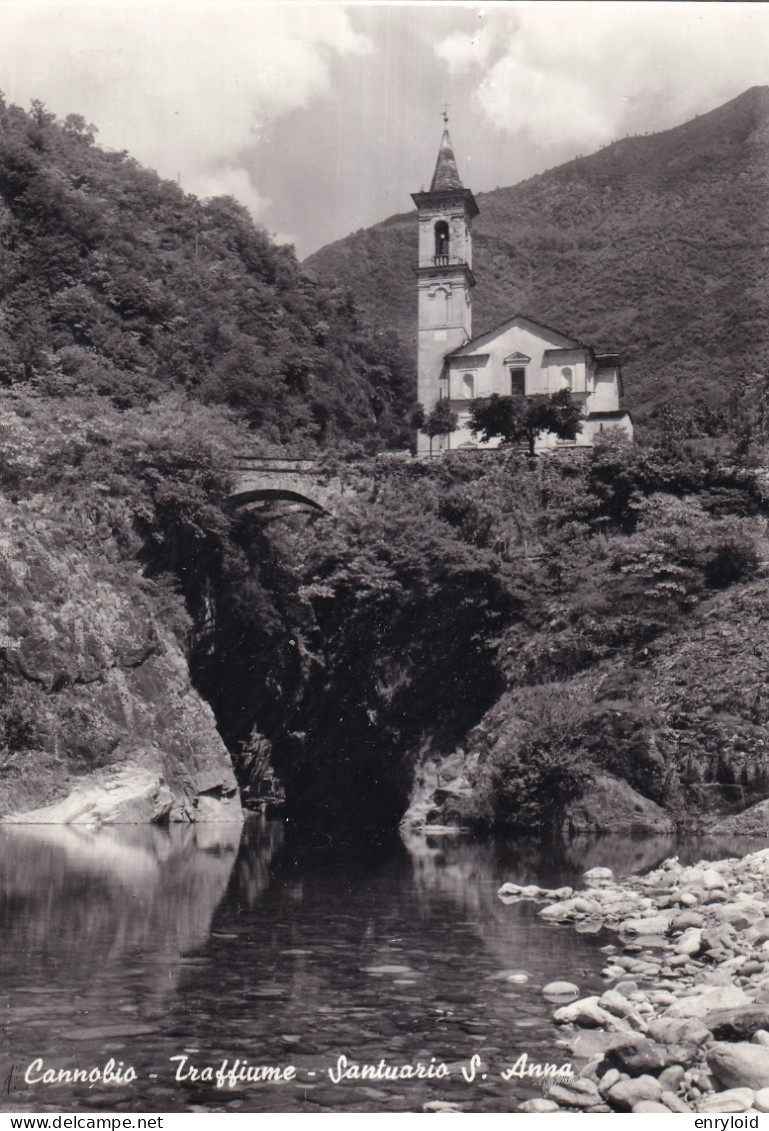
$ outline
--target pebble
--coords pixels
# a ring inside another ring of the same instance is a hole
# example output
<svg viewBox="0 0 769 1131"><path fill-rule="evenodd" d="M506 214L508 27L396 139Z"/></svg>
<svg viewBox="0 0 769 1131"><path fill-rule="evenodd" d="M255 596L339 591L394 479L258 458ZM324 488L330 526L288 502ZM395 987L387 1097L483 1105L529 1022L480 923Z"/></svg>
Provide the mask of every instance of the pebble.
<svg viewBox="0 0 769 1131"><path fill-rule="evenodd" d="M691 1108L672 1090L665 1090L661 1093L660 1100L670 1110L676 1113L683 1113L690 1112Z"/></svg>
<svg viewBox="0 0 769 1131"><path fill-rule="evenodd" d="M559 1104L549 1099L537 1097L523 1102L518 1107L519 1112L532 1113L541 1113L554 1112L559 1110Z"/></svg>
<svg viewBox="0 0 769 1131"><path fill-rule="evenodd" d="M574 1054L580 1048L590 1062L584 1071L589 1086L556 1085L546 1099L526 1100L520 1111L720 1112L769 1112L769 848L742 858L682 866L677 859L668 860L644 877L631 876L617 881L610 868L593 868L584 875L585 890L520 888L505 884L499 892L550 902L538 911L542 918L583 931L615 931L617 946L610 942L600 949L610 957L601 975L614 987L559 1007L553 1014ZM562 978L543 987L545 997L578 996L578 985ZM598 1079L598 1066L607 1068Z"/></svg>
<svg viewBox="0 0 769 1131"><path fill-rule="evenodd" d="M678 1089L684 1077L684 1067L678 1063L665 1068L660 1074L658 1078L660 1085L665 1089L674 1092Z"/></svg>

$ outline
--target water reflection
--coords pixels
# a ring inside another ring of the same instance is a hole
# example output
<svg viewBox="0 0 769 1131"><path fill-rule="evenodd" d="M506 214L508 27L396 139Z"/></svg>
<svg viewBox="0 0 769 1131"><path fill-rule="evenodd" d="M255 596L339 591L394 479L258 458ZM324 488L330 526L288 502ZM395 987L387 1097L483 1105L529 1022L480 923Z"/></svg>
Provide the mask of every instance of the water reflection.
<svg viewBox="0 0 769 1131"><path fill-rule="evenodd" d="M455 838L382 839L374 845L306 844L279 822L249 821L241 826L101 829L14 826L0 830L0 972L6 998L2 1080L16 1066L6 1110L71 1110L89 1106L103 1109L289 1111L420 1111L427 1100L450 1100L471 1111L512 1111L524 1087L500 1081L498 1071L469 1087L456 1067L477 1053L499 1070L524 1050L531 1058L552 1061L560 1050L540 987L555 977L575 978L586 993L599 986L603 939L542 923L532 903L502 904L495 892L504 880L552 886L577 882L586 867L609 863L617 872L647 869L677 850L683 858L738 854L760 846L737 841L675 845L671 838L574 840L565 845ZM205 1080L175 1080L176 1055L193 1064L216 1065L239 1056L253 1064L296 1065L299 1083L218 1088ZM136 1086L24 1085L24 1067L37 1057L58 1068L103 1064L109 1056L133 1065L139 1078ZM368 1063L444 1062L453 1066L450 1080L330 1081L328 1072L341 1054Z"/></svg>

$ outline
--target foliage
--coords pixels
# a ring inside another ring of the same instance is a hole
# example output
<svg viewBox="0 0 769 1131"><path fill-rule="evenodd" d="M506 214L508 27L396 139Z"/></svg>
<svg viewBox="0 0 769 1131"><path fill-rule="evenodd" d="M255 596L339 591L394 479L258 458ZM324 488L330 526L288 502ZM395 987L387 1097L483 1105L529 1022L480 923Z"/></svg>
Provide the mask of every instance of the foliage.
<svg viewBox="0 0 769 1131"><path fill-rule="evenodd" d="M549 396L501 396L495 393L487 400L475 404L470 419L470 428L474 435L480 434L483 443L499 437L505 443L527 442L530 455L534 455L535 444L542 433L552 432L561 440L574 440L581 430L583 415L581 407L572 400L570 390L564 389Z"/></svg>
<svg viewBox="0 0 769 1131"><path fill-rule="evenodd" d="M512 726L499 735L490 750L481 752L479 765L473 779L474 799L469 817L480 827L511 829L520 832L540 832L546 829L558 828L568 805L582 794L592 778L591 766L584 752L585 721L578 705L548 685L532 689L527 696L517 698L516 707L519 711Z"/></svg>
<svg viewBox="0 0 769 1131"><path fill-rule="evenodd" d="M406 418L411 399L412 367L394 331L367 324L344 286L321 286L299 270L292 248L275 246L231 197L200 201L121 154L102 151L93 144L95 129L74 113L60 123L38 102L28 114L13 105L0 110L0 383L32 385L52 395L96 393L121 407L147 405L172 389L182 388L199 402L225 404L239 413L244 425L275 445L322 446L351 437L372 447L403 446L409 436Z"/></svg>
<svg viewBox="0 0 769 1131"><path fill-rule="evenodd" d="M295 816L324 823L342 819L392 825L404 811L414 764L426 753L478 755L475 818L481 825L536 828L552 823L600 765L655 796L719 779L760 785L766 776L763 632L766 490L757 464L767 444L766 382L752 363L726 415L750 440L735 452L702 446L724 423L709 400L723 350L745 329L739 320L699 327L712 369L695 365L698 394L650 444L631 446L615 438L556 459L529 460L512 450L451 455L435 462L360 457L375 446L404 443L411 377L398 334L368 325L347 291L301 273L290 249L275 247L232 199L199 202L120 155L97 150L90 125L72 116L62 126L38 103L29 114L10 106L0 120L0 266L4 281L0 330L0 477L5 507L23 534L25 560L36 562L35 541L87 558L89 579L104 577L188 644L192 677L215 710L219 727L237 760L259 730L269 739ZM515 255L537 258L536 286L557 308L579 268L575 240L617 293L616 257L598 230L616 223L613 210L591 208L605 173L579 164L571 214L562 174L521 187L523 226ZM348 484L334 516L235 513L227 506L232 455L244 446L260 455L289 444L328 445L324 469ZM636 327L641 359L650 331L665 335L670 305L692 333L681 304L663 302L657 267L642 277L659 302L644 308L637 265L626 275L634 292L617 307L615 331ZM0 663L2 741L17 750L35 748L40 723L18 672ZM622 149L606 151L600 168L618 159L617 215L636 215L626 194L640 170ZM604 315L586 273L583 334L592 341ZM644 181L640 210L646 225L669 188ZM553 403L526 402L537 431L552 427ZM62 580L48 587L42 572L37 584L51 606L68 600ZM111 734L90 732L97 758L109 758ZM504 276L507 260L491 239L482 251ZM83 745L74 716L57 733ZM513 406L494 404L513 439ZM533 223L547 204L560 223ZM721 665L711 679L702 675L714 655ZM727 228L745 223L729 206ZM565 395L560 427L574 413ZM450 416L432 422L442 433L453 424ZM694 247L702 280L706 253ZM668 208L654 222L670 224Z"/></svg>

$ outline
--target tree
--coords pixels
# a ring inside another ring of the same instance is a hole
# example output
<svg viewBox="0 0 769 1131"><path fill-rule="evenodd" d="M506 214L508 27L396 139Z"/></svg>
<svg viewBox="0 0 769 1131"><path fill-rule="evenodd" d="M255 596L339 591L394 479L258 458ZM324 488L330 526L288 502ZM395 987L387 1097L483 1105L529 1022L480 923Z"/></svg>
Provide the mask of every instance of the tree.
<svg viewBox="0 0 769 1131"><path fill-rule="evenodd" d="M430 443L429 453L432 457L433 438L440 435L447 435L455 431L458 426L458 415L452 411L449 400L439 400L429 414L424 415L420 426L421 430L429 437Z"/></svg>
<svg viewBox="0 0 769 1131"><path fill-rule="evenodd" d="M90 123L80 114L74 113L69 113L66 118L63 125L63 130L64 134L80 139L87 145L93 144L95 136L98 132L97 127Z"/></svg>
<svg viewBox="0 0 769 1131"><path fill-rule="evenodd" d="M582 407L573 401L569 389L563 389L550 396L502 396L495 394L475 406L470 418L470 429L474 435L480 434L483 443L499 436L503 443L518 443L526 441L532 456L537 438L541 432L552 432L562 440L573 440L581 430L583 416Z"/></svg>

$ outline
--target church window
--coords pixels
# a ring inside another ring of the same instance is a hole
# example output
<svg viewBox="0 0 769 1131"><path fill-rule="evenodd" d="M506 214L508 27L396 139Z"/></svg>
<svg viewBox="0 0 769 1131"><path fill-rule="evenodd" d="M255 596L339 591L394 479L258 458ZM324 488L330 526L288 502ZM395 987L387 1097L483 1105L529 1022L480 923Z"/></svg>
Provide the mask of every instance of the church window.
<svg viewBox="0 0 769 1131"><path fill-rule="evenodd" d="M567 385L570 389L572 386L573 372L570 367L565 367L561 369L561 375L564 379Z"/></svg>
<svg viewBox="0 0 769 1131"><path fill-rule="evenodd" d="M510 387L511 395L516 396L521 396L525 395L525 368L513 368L509 370L511 383Z"/></svg>
<svg viewBox="0 0 769 1131"><path fill-rule="evenodd" d="M449 256L449 228L446 221L438 221L435 225L434 231L435 237L435 257L436 261L447 261Z"/></svg>
<svg viewBox="0 0 769 1131"><path fill-rule="evenodd" d="M467 373L463 375L462 384L462 397L465 399L473 399L475 395L475 375L471 373Z"/></svg>

